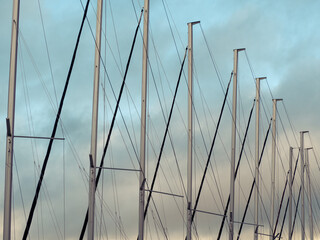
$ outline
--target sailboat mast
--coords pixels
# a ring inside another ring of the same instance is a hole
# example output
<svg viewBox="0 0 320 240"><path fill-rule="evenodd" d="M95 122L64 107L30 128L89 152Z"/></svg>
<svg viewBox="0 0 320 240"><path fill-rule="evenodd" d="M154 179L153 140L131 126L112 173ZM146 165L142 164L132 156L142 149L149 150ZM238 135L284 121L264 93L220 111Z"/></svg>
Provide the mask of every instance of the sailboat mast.
<svg viewBox="0 0 320 240"><path fill-rule="evenodd" d="M96 175L97 139L98 117L99 88L100 63L100 58L101 36L102 14L102 8L103 0L98 0L97 5L97 12L96 35L95 52L94 75L93 102L92 115L91 146L90 155L90 159L89 192L89 200L88 223L88 240L94 240L94 223L95 201Z"/></svg>
<svg viewBox="0 0 320 240"><path fill-rule="evenodd" d="M272 159L271 178L271 206L270 233L270 240L273 240L274 238L273 233L274 235L274 220L275 192L275 168L276 148L276 123L277 103L278 101L282 101L282 99L272 99L273 103L273 108L272 127Z"/></svg>
<svg viewBox="0 0 320 240"><path fill-rule="evenodd" d="M191 240L192 212L192 158L193 148L192 144L193 134L193 113L192 109L193 101L193 48L193 25L200 23L201 22L197 21L188 23L188 147L187 178L187 240Z"/></svg>
<svg viewBox="0 0 320 240"><path fill-rule="evenodd" d="M308 189L309 207L309 224L310 236L310 240L313 240L313 221L312 204L312 200L311 187L310 172L310 168L309 157L308 150L310 150L313 148L311 147L312 148L308 148L304 149L306 150L305 154L306 164L307 177L308 185Z"/></svg>
<svg viewBox="0 0 320 240"><path fill-rule="evenodd" d="M16 81L16 73L17 65L16 67L17 60L18 38L19 20L19 16L20 0L14 0L13 3L12 28L11 45L10 61L9 84L8 102L7 123L7 130L6 153L5 180L4 203L4 211L3 234L3 240L11 240L11 211L12 189L12 174L13 152L14 123L15 113L15 103Z"/></svg>
<svg viewBox="0 0 320 240"><path fill-rule="evenodd" d="M304 186L304 133L306 133L309 131L301 131L300 134L300 150L301 168L301 240L304 240L305 238L305 216L304 199L304 195L305 191Z"/></svg>
<svg viewBox="0 0 320 240"><path fill-rule="evenodd" d="M234 60L233 81L233 92L232 113L232 132L231 153L231 163L230 184L230 200L229 219L230 223L229 232L229 240L233 240L234 231L233 227L234 223L234 189L235 171L235 167L236 135L236 123L237 101L237 81L238 59L238 52L241 51L245 50L244 48L242 49L234 49Z"/></svg>
<svg viewBox="0 0 320 240"><path fill-rule="evenodd" d="M145 194L145 156L146 134L146 108L147 86L147 74L148 52L148 43L149 21L149 0L144 0L144 13L143 36L143 51L142 74L142 85L141 108L141 124L140 147L140 166L139 189L139 231L138 240L144 240L144 216Z"/></svg>
<svg viewBox="0 0 320 240"><path fill-rule="evenodd" d="M289 235L288 240L292 240L292 234L291 236L292 228L292 163L293 149L294 148L290 147L289 152L289 224L288 229Z"/></svg>
<svg viewBox="0 0 320 240"><path fill-rule="evenodd" d="M260 78L256 78L256 117L255 146L255 193L254 220L255 225L254 238L257 239L258 237L258 221L259 195L259 160L260 156L259 149L259 140L260 120L260 80L266 79L266 77L262 77Z"/></svg>

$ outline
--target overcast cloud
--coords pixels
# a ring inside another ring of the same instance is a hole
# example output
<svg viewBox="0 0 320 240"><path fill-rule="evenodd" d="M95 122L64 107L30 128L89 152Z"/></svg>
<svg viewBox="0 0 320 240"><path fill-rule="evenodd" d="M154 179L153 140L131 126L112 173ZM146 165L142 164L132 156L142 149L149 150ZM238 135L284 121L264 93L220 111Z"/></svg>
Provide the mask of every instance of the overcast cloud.
<svg viewBox="0 0 320 240"><path fill-rule="evenodd" d="M260 83L262 100L260 150L267 130L272 111L272 98L284 98L283 103L278 103L278 131L276 201L278 206L286 178L289 146L298 147L300 130L309 130L310 134L306 135L305 146L315 148L310 154L311 176L317 194L320 190L319 185L318 145L320 140L318 104L320 100L319 88L320 62L319 1L233 1L188 0L160 1L150 0L149 77L147 167L147 182L150 186L159 152L183 55L187 44L187 22L201 20L201 25L194 25L194 105L195 111L194 124L195 138L193 187L197 192L216 126L225 91L233 66L233 48L246 48L246 52L239 53L238 133L237 160L240 151L239 138L243 138L249 114L255 95L254 77L268 77ZM30 233L32 239L73 239L78 239L87 207L88 191L88 157L90 150L92 94L93 90L94 44L96 1L92 1L81 39L62 115L63 132L59 127L56 137L64 137L66 141L55 141ZM80 0L30 0L21 2L17 77L15 135L50 136L54 122L56 107L62 92L83 13L83 8ZM186 202L185 198L187 146L187 65L185 65L170 126L170 137L166 142L155 189L185 196L183 198L154 194L146 223L146 239L164 239L164 228L169 240L184 239L186 232ZM143 1L139 0L108 1L105 4L103 28L99 123L98 160L101 156L106 134L109 128L121 82ZM138 174L130 172L112 172L106 169L97 193L96 236L105 239L136 239L138 230ZM139 169L138 161L140 140L140 107L142 56L142 29L141 25L128 74L126 85L105 162L107 166ZM39 169L44 158L48 142L44 140L28 140L15 138L15 165L13 171L13 213L12 222L13 236L18 239L22 236L34 193ZM210 168L200 200L198 209L205 211L222 214L229 194L231 118L232 87L214 149ZM0 82L0 176L4 181L7 102L11 33L12 1L3 1L0 10ZM253 179L254 159L254 128L255 120L253 115L244 154L236 184L235 220L240 222ZM263 226L258 231L269 234L271 147L271 137L269 137L261 167L261 193L260 222ZM198 213L196 219L198 239L216 239L222 217ZM317 224L320 219L320 210L314 203L315 236L320 236L320 230ZM0 236L2 239L4 195L0 193ZM243 228L242 239L252 239L253 227L248 225ZM50 69L38 3L40 3L52 71ZM297 177L294 186L294 195L297 200L301 177ZM253 223L253 198L246 222ZM298 221L294 233L299 239L301 228ZM213 58L220 73L216 73L211 57ZM227 224L222 239L227 239ZM0 184L0 192L4 193L4 184ZM316 193L312 200L315 203L319 197ZM286 224L283 238L288 236ZM294 160L298 154L295 148Z"/></svg>

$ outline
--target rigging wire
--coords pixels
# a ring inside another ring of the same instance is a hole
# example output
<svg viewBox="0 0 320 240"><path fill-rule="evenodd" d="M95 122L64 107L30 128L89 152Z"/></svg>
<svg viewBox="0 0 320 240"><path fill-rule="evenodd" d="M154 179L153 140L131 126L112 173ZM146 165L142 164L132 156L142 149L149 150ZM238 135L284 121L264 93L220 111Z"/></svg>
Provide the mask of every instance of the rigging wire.
<svg viewBox="0 0 320 240"><path fill-rule="evenodd" d="M56 102L56 109L58 106L58 101L56 89L55 84L53 73L52 67L51 60L49 52L48 44L45 30L43 18L40 2L40 0L38 0L38 5L41 21L42 29L45 43L47 56L49 65L51 78L54 92L54 94Z"/></svg>

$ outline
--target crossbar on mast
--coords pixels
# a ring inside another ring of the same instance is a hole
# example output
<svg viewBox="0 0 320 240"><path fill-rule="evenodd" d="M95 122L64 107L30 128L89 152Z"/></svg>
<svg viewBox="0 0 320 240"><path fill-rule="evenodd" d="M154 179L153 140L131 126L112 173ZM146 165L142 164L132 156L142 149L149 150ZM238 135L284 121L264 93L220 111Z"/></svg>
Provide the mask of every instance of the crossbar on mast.
<svg viewBox="0 0 320 240"><path fill-rule="evenodd" d="M31 136L25 136L15 135L14 138L25 138L38 139L42 139L47 140L47 139L51 140L49 139L58 140L65 140L65 138L57 138L45 137Z"/></svg>
<svg viewBox="0 0 320 240"><path fill-rule="evenodd" d="M98 168L108 170L115 170L130 171L134 171L139 172L142 170L136 169L131 169L123 168L119 168L105 167L95 167Z"/></svg>
<svg viewBox="0 0 320 240"><path fill-rule="evenodd" d="M215 213L201 210L193 209L192 210L194 211L206 214L208 214L217 216L226 217L226 215L222 214ZM232 221L235 223L242 223L248 225L254 226L257 224L253 223L242 222L236 221ZM262 224L258 225L263 227L265 225L260 225Z"/></svg>
<svg viewBox="0 0 320 240"><path fill-rule="evenodd" d="M153 191L146 189L145 190L145 191L150 192L161 194L172 196L176 197L180 197L182 198L185 196L170 193L166 193L166 192L151 190Z"/></svg>

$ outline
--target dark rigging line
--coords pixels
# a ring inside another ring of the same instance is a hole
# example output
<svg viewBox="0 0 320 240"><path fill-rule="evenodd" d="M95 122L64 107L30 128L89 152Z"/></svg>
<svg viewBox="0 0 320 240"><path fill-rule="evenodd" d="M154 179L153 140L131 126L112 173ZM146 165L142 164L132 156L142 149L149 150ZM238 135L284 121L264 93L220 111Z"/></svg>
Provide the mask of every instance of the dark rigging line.
<svg viewBox="0 0 320 240"><path fill-rule="evenodd" d="M292 237L293 234L295 225L297 213L298 211L299 204L301 193L301 189L302 189L300 185L299 191L298 198L297 202L296 207L294 218L293 224L292 227L292 232L288 234L291 234Z"/></svg>
<svg viewBox="0 0 320 240"><path fill-rule="evenodd" d="M293 176L291 184L293 185L294 181L297 168L298 164L299 157L299 153L298 155L295 163L294 173L293 171ZM283 223L284 221L286 216L289 203L289 197L288 197L286 205L285 213L284 214L284 218ZM281 236L282 235L282 231L283 227L281 227L281 230L279 236ZM275 234L275 229L274 231L274 236Z"/></svg>
<svg viewBox="0 0 320 240"><path fill-rule="evenodd" d="M237 240L239 240L243 225L246 215L251 198L253 191L255 183L255 178L252 183L250 193L248 199L243 216L241 223L241 224L238 231ZM259 167L263 156L264 151L268 137L270 131L271 125L271 123L272 119L270 119L269 127L268 128L264 142L262 150L260 155L258 167Z"/></svg>
<svg viewBox="0 0 320 240"><path fill-rule="evenodd" d="M287 211L289 204L286 205L286 206L284 215L282 223L281 228L279 235L279 239L281 239L282 234L284 225L287 212ZM291 224L290 222L289 224Z"/></svg>
<svg viewBox="0 0 320 240"><path fill-rule="evenodd" d="M218 172L216 174L213 170L211 162L210 163L210 168L212 169L212 173L213 179L217 189L218 193L219 199L221 203L222 209L223 207L223 195L221 191L221 185L220 178ZM206 123L207 128L209 129L207 119L206 110L204 106L204 102L206 102L204 99L203 92L200 86L198 77L197 72L195 67L194 69L196 77L196 82L199 89L201 99L202 107L204 112L204 116ZM208 149L206 144L205 141L204 134L202 130L198 115L198 112L197 114L196 109L197 109L194 104L194 110L196 115L196 119L199 127L203 143L204 146L206 151L206 154L209 155ZM217 201L213 195L211 188L209 186L210 191L217 206L218 208L218 204ZM216 126L216 124L210 112L210 108L208 108L208 112L210 113L212 120L215 124ZM196 159L199 159L195 149L195 154L197 157ZM209 134L209 138L211 138L210 133ZM200 161L198 160L200 165L201 168L201 166ZM232 76L232 74L231 73L230 80ZM214 162L216 166L216 162L214 160ZM221 139L218 133L219 138ZM222 141L221 140L222 144L224 145Z"/></svg>
<svg viewBox="0 0 320 240"><path fill-rule="evenodd" d="M286 180L282 195L279 208L278 211L277 217L273 232L273 238L275 235L279 219L282 206L284 198L285 191L288 184L288 178L287 176Z"/></svg>
<svg viewBox="0 0 320 240"><path fill-rule="evenodd" d="M61 113L66 93L71 75L74 64L75 59L83 27L86 17L90 0L88 0L86 6L83 16L80 29L78 35L75 48L73 54L70 67L68 73L67 78L61 99L56 117L56 118L50 140L45 158L43 163L39 180L37 186L35 195L33 200L28 219L22 240L26 240L28 235L29 231L31 225L34 212L37 202L40 190L45 172L47 164L52 147L53 143L53 139L55 136Z"/></svg>
<svg viewBox="0 0 320 240"><path fill-rule="evenodd" d="M242 156L242 155L244 148L245 143L250 124L253 111L255 105L255 101L254 99L253 105L250 112L248 121L244 137L242 144L241 150L239 156L239 160L238 160L235 172L234 180L234 182L237 176L238 170L239 169ZM226 206L225 207L224 214L220 227L218 237L217 239L220 239L222 232L224 224L227 214L228 209L230 202L230 194L229 194Z"/></svg>
<svg viewBox="0 0 320 240"><path fill-rule="evenodd" d="M174 95L172 104L169 115L168 119L164 136L161 146L159 155L155 171L151 185L150 192L148 196L147 202L144 213L144 219L146 216L147 212L150 201L150 200L154 186L157 174L160 164L160 162L167 134L172 114L176 96L180 81L182 73L185 60L187 51L187 47L186 49L183 61L182 62L176 87Z"/></svg>
<svg viewBox="0 0 320 240"><path fill-rule="evenodd" d="M226 91L225 95L221 109L215 132L210 149L208 154L208 158L206 164L203 175L200 185L196 200L193 210L191 221L192 222L193 222L196 211L199 201L205 177L206 177L207 170L210 162L211 156L218 131L221 120L225 105L229 89L232 78L233 73L232 71L231 75ZM190 207L192 206L187 206Z"/></svg>

